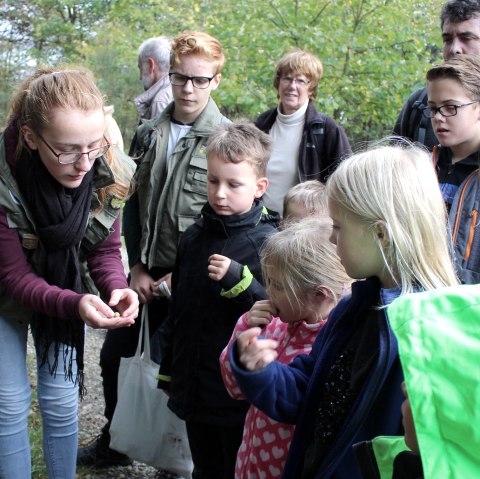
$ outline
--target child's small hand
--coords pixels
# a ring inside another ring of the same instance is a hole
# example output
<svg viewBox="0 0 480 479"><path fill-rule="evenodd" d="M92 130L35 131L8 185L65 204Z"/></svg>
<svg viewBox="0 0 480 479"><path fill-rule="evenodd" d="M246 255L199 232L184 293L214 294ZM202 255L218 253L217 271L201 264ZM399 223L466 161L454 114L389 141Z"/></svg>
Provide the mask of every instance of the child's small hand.
<svg viewBox="0 0 480 479"><path fill-rule="evenodd" d="M253 371L258 370L266 366L272 362L277 358L278 354L276 350L278 346L278 342L271 339L262 339L258 337L261 333L261 329L257 327L254 327L240 334L237 339L237 343L240 363L248 370Z"/></svg>
<svg viewBox="0 0 480 479"><path fill-rule="evenodd" d="M227 272L229 268L231 263L231 259L227 257L218 254L214 254L209 257L208 262L209 260L208 273L210 278L215 281L220 281L224 277Z"/></svg>
<svg viewBox="0 0 480 479"><path fill-rule="evenodd" d="M247 312L246 320L249 326L252 327L258 326L262 327L269 324L271 321L273 316L277 315L277 310L271 300L261 300L254 303L254 304L248 313Z"/></svg>
<svg viewBox="0 0 480 479"><path fill-rule="evenodd" d="M405 434L405 442L408 447L414 452L418 454L420 453L416 431L412 412L411 407L406 388L405 381L401 382L401 388L405 397L405 401L401 404L402 420Z"/></svg>

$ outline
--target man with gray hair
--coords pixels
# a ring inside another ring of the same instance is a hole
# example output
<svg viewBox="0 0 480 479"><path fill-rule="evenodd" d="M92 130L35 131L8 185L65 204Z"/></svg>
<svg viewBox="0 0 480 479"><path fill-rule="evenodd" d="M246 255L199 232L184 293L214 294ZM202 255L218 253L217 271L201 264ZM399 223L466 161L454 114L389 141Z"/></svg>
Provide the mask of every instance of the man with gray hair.
<svg viewBox="0 0 480 479"><path fill-rule="evenodd" d="M145 90L142 94L135 98L134 103L141 119L151 119L159 115L164 109L173 99L170 81L168 77L171 46L171 40L161 36L148 39L141 44L138 51L138 67L140 74L140 78Z"/></svg>

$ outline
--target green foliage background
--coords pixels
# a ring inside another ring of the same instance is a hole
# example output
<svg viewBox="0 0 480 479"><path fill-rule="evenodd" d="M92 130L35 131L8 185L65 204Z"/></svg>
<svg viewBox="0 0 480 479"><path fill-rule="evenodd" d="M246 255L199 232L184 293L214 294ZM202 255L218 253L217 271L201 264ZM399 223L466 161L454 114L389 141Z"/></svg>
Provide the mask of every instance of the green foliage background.
<svg viewBox="0 0 480 479"><path fill-rule="evenodd" d="M4 0L0 5L0 57L0 108L6 114L9 97L20 79L36 65L68 62L86 65L93 70L101 87L115 107L115 115L128 145L138 120L132 101L141 91L136 55L139 44L150 36L164 35L173 36L182 31L196 29L205 31L217 37L224 46L226 57L221 86L215 93L216 102L230 118L243 117L254 119L258 114L275 105L277 100L272 84L273 67L283 53L294 47L304 48L321 57L325 70L316 104L319 109L332 116L343 125L352 144L375 139L388 134L402 105L412 90L424 84L424 76L431 63L441 61L439 14L442 2L437 0L414 2L403 0L92 0L63 1L57 0L36 0L22 1Z"/></svg>

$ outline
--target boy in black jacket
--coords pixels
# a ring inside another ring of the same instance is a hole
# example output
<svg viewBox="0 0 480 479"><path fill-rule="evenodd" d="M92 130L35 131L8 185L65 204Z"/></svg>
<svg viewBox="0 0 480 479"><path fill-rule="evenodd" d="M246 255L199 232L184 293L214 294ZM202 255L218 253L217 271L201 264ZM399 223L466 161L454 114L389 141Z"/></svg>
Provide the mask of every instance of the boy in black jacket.
<svg viewBox="0 0 480 479"><path fill-rule="evenodd" d="M222 479L233 476L237 451L241 441L245 415L249 404L231 399L224 386L219 365L219 355L228 342L238 318L259 299L267 299L262 285L259 254L266 237L278 228L279 217L268 212L261 199L267 187L266 168L271 149L271 138L250 123L243 121L219 126L207 144L207 174L208 202L203 208L199 219L185 231L180 242L172 278L172 304L167 324L165 354L160 367L159 387L168 391L170 395L169 406L178 416L186 421L188 437L194 464L195 478Z"/></svg>

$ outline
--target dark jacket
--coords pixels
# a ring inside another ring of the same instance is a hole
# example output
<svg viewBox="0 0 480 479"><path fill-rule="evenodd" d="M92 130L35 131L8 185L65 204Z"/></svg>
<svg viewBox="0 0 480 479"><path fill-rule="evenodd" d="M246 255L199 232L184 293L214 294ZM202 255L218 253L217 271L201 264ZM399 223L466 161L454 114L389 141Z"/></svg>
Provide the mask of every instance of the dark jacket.
<svg viewBox="0 0 480 479"><path fill-rule="evenodd" d="M208 203L202 208L202 216L182 234L172 278L172 305L167 323L166 346L161 364L159 387L170 390L169 407L182 419L226 425L242 424L248 407L246 402L232 399L226 391L220 371L219 358L223 348L227 345L239 317L251 308L255 301L267 298L261 282L260 250L267 236L274 232L278 226L279 217L268 214L261 201L257 201L249 212L241 215L217 216ZM228 291L223 291L221 284L208 277L208 258L215 253L223 255L245 266L240 283Z"/></svg>
<svg viewBox="0 0 480 479"><path fill-rule="evenodd" d="M304 129L298 157L299 178L300 182L317 179L325 183L327 178L333 171L342 159L351 154L351 148L343 128L337 124L335 120L324 114L317 111L313 103L310 101L307 108ZM261 130L268 134L278 115L278 106L261 114L255 122L256 126Z"/></svg>
<svg viewBox="0 0 480 479"><path fill-rule="evenodd" d="M426 87L413 92L403 106L394 126L393 131L395 135L404 137L412 141L425 146L431 151L434 146L438 145L438 140L435 135L431 122L431 119L424 117L422 111L427 105L428 98L427 91Z"/></svg>
<svg viewBox="0 0 480 479"><path fill-rule="evenodd" d="M283 474L284 479L301 478L306 449L315 441L315 417L324 383L333 363L345 349L346 345L357 333L361 324L372 310L376 312L375 319L378 329L378 337L375 345L378 349L378 354L368 378L361 389L342 427L321 459L314 477L320 479L357 479L359 475L352 449L354 443L385 434L398 435L402 432L400 407L403 400L401 389L402 373L398 358L397 343L388 323L384 309L373 310L372 306L378 303L379 294L383 305L388 304L400 293L397 289L381 291L378 278L370 278L364 281L358 281L352 285L352 296L342 300L332 312L326 325L320 332L309 355L299 355L289 366L274 362L262 369L254 372L247 371L238 364L236 347L232 348L231 366L241 390L250 402L275 420L295 424L296 428Z"/></svg>
<svg viewBox="0 0 480 479"><path fill-rule="evenodd" d="M476 284L480 283L480 239L479 218L478 213L480 209L479 169L475 169L460 186L452 204L449 215L449 222L452 238L452 242L455 254L455 263L457 273L463 284Z"/></svg>
<svg viewBox="0 0 480 479"><path fill-rule="evenodd" d="M449 225L452 237L452 242L457 273L462 282L468 284L477 284L480 279L480 236L477 231L478 221L478 213L480 202L480 191L478 187L478 171L480 152L475 152L464 159L453 164L451 148L438 146L433 149L433 161L436 166L439 183L449 214Z"/></svg>
<svg viewBox="0 0 480 479"><path fill-rule="evenodd" d="M476 152L456 163L452 163L452 152L450 148L439 145L433 148L432 159L434 165L435 165L440 188L448 210L449 212L453 202L459 191L461 185L469 175L478 169L479 163L480 153Z"/></svg>
<svg viewBox="0 0 480 479"><path fill-rule="evenodd" d="M364 479L424 479L421 459L419 455L411 451L406 445L404 436L380 436L371 440L361 442L353 445L354 451L361 477Z"/></svg>

